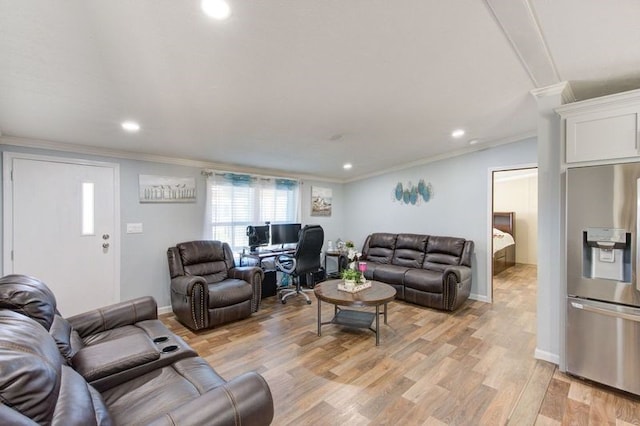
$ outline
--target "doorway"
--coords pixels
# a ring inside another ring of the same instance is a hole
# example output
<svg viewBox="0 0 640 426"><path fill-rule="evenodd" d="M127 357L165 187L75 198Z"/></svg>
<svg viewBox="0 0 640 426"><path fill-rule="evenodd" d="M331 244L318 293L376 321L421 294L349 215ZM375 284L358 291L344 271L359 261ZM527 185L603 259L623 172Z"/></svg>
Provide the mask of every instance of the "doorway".
<svg viewBox="0 0 640 426"><path fill-rule="evenodd" d="M503 278L516 270L520 274L530 272L534 274L537 267L537 255L538 193L537 189L538 175L537 167L532 166L520 166L491 170L490 232L489 249L490 257L488 268L488 280L491 284L491 300L493 300L494 282L495 277Z"/></svg>
<svg viewBox="0 0 640 426"><path fill-rule="evenodd" d="M3 160L3 273L31 275L45 282L55 294L60 312L66 317L118 301L120 296L119 275L119 166L115 164L4 152Z"/></svg>

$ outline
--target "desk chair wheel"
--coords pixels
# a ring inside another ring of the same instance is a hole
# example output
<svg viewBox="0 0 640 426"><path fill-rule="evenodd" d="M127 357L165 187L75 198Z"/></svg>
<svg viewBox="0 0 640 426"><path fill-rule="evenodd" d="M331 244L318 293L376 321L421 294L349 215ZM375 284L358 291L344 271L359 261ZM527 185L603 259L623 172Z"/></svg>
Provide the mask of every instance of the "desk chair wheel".
<svg viewBox="0 0 640 426"><path fill-rule="evenodd" d="M307 303L308 304L310 305L312 303L311 300L308 300Z"/></svg>

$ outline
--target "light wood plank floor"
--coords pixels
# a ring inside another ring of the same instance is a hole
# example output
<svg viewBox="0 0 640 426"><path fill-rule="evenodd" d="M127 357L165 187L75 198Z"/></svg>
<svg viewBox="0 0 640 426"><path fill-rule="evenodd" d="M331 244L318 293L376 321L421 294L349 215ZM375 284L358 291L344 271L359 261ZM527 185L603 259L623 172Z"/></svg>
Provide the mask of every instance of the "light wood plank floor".
<svg viewBox="0 0 640 426"><path fill-rule="evenodd" d="M640 424L640 399L558 373L554 365L534 359L535 337L536 269L529 265L515 265L494 279L494 303L490 304L469 300L455 313L445 313L401 302L389 303L389 325L381 327L381 345L376 347L374 334L367 330L325 326L321 337L317 336L317 300L308 306L301 297L290 299L284 306L274 297L264 299L261 310L250 318L211 330L194 333L181 326L170 313L161 317L171 329L182 337L227 380L247 370L256 370L265 377L273 393L275 409L274 425L559 425L617 425ZM323 303L323 318L330 318L334 307Z"/></svg>

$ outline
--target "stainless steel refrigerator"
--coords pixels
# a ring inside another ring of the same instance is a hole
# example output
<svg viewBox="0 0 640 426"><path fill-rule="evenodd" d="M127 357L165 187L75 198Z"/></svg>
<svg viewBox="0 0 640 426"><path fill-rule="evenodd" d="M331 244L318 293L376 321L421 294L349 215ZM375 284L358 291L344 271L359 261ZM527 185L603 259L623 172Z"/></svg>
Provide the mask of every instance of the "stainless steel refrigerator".
<svg viewBox="0 0 640 426"><path fill-rule="evenodd" d="M566 366L569 373L636 394L640 395L640 283L638 279L640 222L638 218L638 204L640 200L640 163L619 164L573 168L567 170L566 207L567 283Z"/></svg>

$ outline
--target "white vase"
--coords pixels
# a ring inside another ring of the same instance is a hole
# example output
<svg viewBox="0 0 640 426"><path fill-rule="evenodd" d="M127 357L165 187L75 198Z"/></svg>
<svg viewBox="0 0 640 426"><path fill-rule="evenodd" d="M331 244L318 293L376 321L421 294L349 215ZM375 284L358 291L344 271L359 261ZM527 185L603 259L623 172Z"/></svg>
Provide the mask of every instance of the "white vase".
<svg viewBox="0 0 640 426"><path fill-rule="evenodd" d="M347 291L351 291L354 289L356 282L355 284L355 280L349 280L345 279L344 281L345 289L349 290Z"/></svg>

